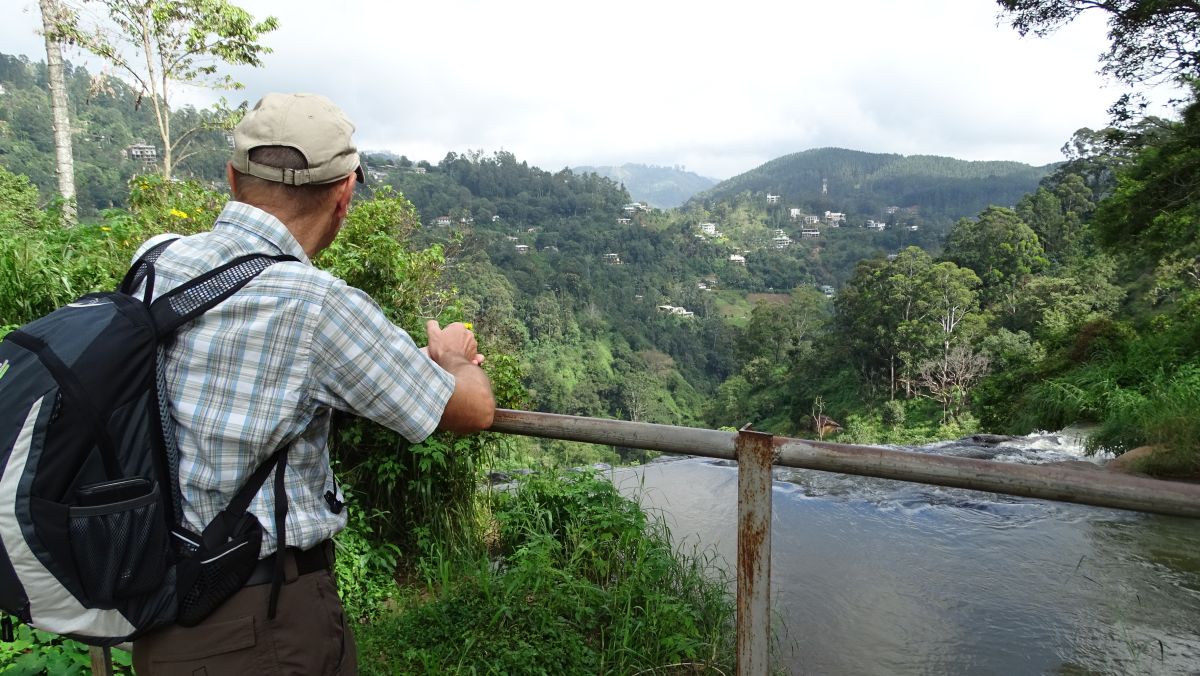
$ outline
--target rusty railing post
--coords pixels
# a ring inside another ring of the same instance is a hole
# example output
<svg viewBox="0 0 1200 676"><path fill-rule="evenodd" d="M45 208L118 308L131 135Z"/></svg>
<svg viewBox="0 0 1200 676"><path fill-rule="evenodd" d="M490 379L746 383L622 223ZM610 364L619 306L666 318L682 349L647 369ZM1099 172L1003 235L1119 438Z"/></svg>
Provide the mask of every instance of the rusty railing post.
<svg viewBox="0 0 1200 676"><path fill-rule="evenodd" d="M738 434L735 445L738 468L738 484L737 607L737 676L766 676L769 668L771 542L773 437L769 434L751 431L747 425Z"/></svg>

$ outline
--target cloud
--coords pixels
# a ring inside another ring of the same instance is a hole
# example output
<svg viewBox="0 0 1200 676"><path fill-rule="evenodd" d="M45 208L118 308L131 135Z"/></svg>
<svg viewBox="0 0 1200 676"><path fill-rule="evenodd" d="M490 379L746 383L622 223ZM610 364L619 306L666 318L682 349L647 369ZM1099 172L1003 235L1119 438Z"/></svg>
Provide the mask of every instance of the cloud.
<svg viewBox="0 0 1200 676"><path fill-rule="evenodd" d="M1047 39L1021 39L997 18L997 4L984 0L861 0L855 3L778 3L771 0L741 0L735 3L618 0L585 4L531 0L512 3L453 0L437 3L402 3L245 0L239 3L258 17L277 14L281 28L263 41L274 49L262 68L234 70L247 89L230 97L254 99L269 91L317 91L336 100L357 124L359 145L437 162L448 151L505 149L542 168L628 162L686 165L696 172L723 179L781 155L812 147L839 146L869 151L948 155L968 159L1009 159L1041 164L1059 159L1058 149L1077 127L1104 125L1106 107L1116 96L1096 74L1096 56L1106 47L1103 23L1092 19L1072 25ZM36 5L0 31L4 43L39 58ZM213 94L188 92L182 100L202 102Z"/></svg>

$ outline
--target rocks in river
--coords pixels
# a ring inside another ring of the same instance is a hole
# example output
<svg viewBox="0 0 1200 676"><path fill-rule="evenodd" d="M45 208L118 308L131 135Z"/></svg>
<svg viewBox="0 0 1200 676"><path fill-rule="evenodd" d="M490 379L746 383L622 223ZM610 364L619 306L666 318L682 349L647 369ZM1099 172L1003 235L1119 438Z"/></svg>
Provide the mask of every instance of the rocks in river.
<svg viewBox="0 0 1200 676"><path fill-rule="evenodd" d="M1016 438L1014 436L981 433L968 436L961 439L958 441L980 444L995 445L1012 441Z"/></svg>
<svg viewBox="0 0 1200 676"><path fill-rule="evenodd" d="M1128 451L1106 463L1105 468L1113 471L1131 474L1134 473L1140 473L1142 461L1153 455L1156 449L1152 446L1142 446Z"/></svg>

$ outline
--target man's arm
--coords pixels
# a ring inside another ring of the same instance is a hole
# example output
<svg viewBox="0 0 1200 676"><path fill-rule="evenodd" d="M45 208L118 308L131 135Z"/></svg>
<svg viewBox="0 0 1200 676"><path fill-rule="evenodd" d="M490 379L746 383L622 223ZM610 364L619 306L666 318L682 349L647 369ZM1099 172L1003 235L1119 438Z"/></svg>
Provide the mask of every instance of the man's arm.
<svg viewBox="0 0 1200 676"><path fill-rule="evenodd" d="M427 354L436 363L455 378L454 391L447 403L438 426L441 429L461 433L475 432L489 428L493 422L495 407L490 381L480 366L485 358L477 352L477 344L473 334L461 323L453 323L441 329L436 321L430 320L426 325L428 340Z"/></svg>

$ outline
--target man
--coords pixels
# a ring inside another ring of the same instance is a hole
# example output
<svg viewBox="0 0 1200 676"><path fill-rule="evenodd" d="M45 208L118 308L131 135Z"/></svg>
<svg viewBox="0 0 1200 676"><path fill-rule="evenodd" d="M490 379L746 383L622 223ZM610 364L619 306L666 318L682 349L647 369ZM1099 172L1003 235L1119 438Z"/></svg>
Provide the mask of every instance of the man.
<svg viewBox="0 0 1200 676"><path fill-rule="evenodd" d="M250 506L265 530L259 565L249 583L195 628L167 627L134 643L134 664L138 675L226 676L236 674L355 674L355 643L334 587L330 538L347 523L330 466L327 438L333 408L372 418L418 443L437 428L466 433L490 427L495 405L473 334L462 324L427 323L428 347L419 349L405 332L391 324L366 294L311 266L310 258L333 242L347 212L356 182L364 180L348 119L329 99L311 94L268 94L234 130L235 148L226 172L233 196L210 231L173 242L155 263L155 295L246 254L291 255L300 261L273 264L230 298L183 328L165 355L163 375L177 442L185 524L198 533L226 504L251 473L278 448L287 446L285 567L287 574L274 620L267 613L276 543L273 481L268 480Z"/></svg>

